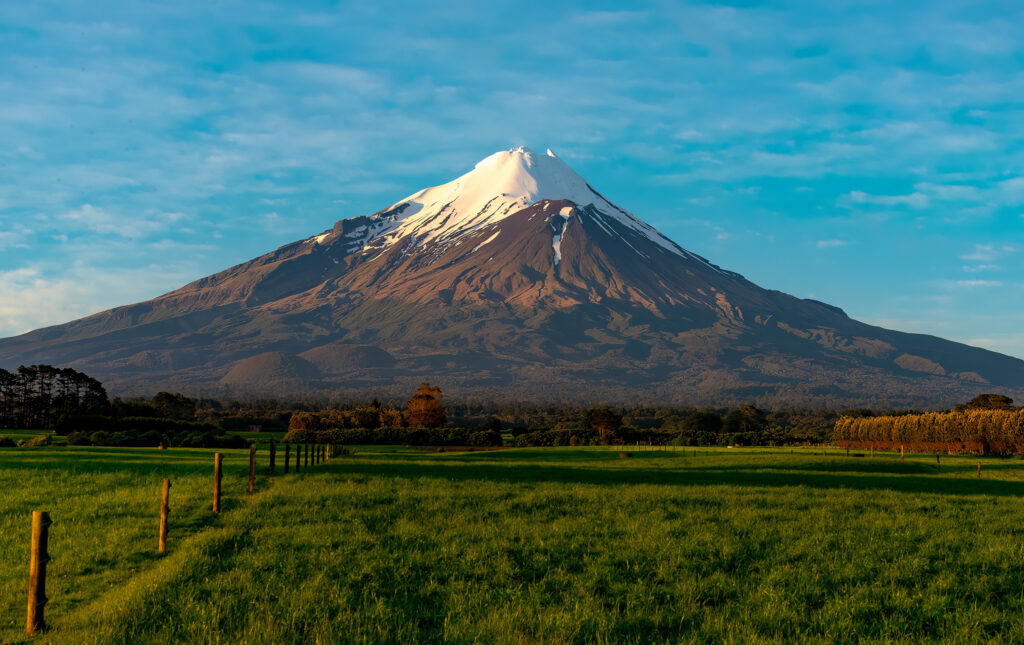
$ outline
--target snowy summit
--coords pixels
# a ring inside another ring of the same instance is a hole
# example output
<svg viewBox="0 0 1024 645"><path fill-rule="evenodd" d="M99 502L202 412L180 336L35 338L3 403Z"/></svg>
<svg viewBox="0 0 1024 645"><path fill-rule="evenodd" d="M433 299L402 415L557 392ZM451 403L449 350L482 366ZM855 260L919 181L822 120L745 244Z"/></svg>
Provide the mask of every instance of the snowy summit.
<svg viewBox="0 0 1024 645"><path fill-rule="evenodd" d="M448 183L421 190L401 200L373 218L373 223L358 233L363 245L384 248L411 235L419 245L453 240L487 225L496 223L538 202L546 200L567 200L582 208L590 206L645 236L663 248L680 255L691 256L646 223L607 200L591 187L589 183L549 149L541 156L523 145L497 152L476 163L473 170Z"/></svg>

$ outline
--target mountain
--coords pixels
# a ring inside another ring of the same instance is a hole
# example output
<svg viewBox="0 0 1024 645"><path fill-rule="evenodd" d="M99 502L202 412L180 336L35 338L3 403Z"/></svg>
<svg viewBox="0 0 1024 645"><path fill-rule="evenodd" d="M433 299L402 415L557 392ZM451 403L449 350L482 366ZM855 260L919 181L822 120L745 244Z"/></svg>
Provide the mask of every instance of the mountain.
<svg viewBox="0 0 1024 645"><path fill-rule="evenodd" d="M600 194L553 153L538 154L522 147L492 154L455 181L418 192L373 215L342 219L330 229L150 300L0 341L0 364L45 363L68 365L98 377L116 392L151 392L159 388L216 394L323 394L402 396L424 378L441 385L449 397L503 400L645 402L709 404L927 406L948 405L987 390L1024 394L1024 361L930 336L891 331L852 320L838 307L765 289L686 250Z"/></svg>

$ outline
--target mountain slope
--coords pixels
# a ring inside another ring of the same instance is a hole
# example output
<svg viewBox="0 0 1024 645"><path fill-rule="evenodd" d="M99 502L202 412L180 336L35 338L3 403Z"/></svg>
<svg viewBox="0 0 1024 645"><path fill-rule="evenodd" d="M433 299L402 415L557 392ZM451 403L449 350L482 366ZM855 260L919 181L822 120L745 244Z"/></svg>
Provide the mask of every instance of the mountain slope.
<svg viewBox="0 0 1024 645"><path fill-rule="evenodd" d="M640 219L608 201L556 156L516 148L490 156L454 182L421 191L373 215L341 220L333 228L148 301L0 341L0 364L47 362L71 365L96 375L116 389L167 387L210 392L300 392L403 393L420 378L439 381L450 394L494 398L582 399L628 401L844 405L943 405L986 390L1024 391L1024 361L932 337L885 330L850 319L839 308L765 289L676 245Z"/></svg>

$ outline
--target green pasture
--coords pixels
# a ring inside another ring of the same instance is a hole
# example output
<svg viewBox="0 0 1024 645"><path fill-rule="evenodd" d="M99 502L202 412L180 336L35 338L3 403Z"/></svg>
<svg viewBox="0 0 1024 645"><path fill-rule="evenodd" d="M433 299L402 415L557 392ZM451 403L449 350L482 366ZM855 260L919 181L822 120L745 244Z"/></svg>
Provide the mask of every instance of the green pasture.
<svg viewBox="0 0 1024 645"><path fill-rule="evenodd" d="M976 458L942 456L939 473L933 455L847 457L837 449L732 449L642 450L620 460L617 448L544 448L462 453L367 447L288 477L259 475L256 494L246 493L247 451L225 451L224 514L210 512L213 450L54 447L0 450L0 642L109 643L339 643L452 642L456 643L895 642L1023 642L1024 627L1024 461L986 458L978 480ZM53 517L47 634L24 638L30 512L48 509ZM173 479L170 548L165 557L155 555L160 486L164 476Z"/></svg>

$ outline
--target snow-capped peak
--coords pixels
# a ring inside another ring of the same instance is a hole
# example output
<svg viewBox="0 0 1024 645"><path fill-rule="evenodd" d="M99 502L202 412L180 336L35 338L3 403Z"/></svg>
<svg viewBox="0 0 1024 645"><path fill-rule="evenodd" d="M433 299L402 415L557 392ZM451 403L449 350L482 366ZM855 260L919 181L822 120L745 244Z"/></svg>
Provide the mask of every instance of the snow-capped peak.
<svg viewBox="0 0 1024 645"><path fill-rule="evenodd" d="M368 229L362 244L381 248L411 236L415 245L453 240L479 228L499 221L535 203L545 200L568 200L583 208L591 206L649 238L663 248L679 255L691 256L646 223L608 201L598 193L579 175L549 149L541 156L523 145L490 155L475 165L473 170L448 183L419 191L392 205Z"/></svg>

